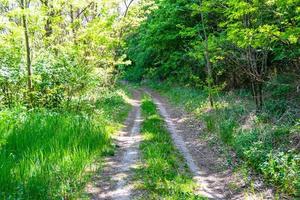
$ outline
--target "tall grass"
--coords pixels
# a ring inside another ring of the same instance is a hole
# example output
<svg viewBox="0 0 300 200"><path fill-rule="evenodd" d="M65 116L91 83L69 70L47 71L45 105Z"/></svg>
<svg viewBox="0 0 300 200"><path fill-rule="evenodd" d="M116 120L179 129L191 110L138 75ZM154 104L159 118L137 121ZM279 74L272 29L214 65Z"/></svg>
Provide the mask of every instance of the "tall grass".
<svg viewBox="0 0 300 200"><path fill-rule="evenodd" d="M8 111L1 115L0 122L0 199L74 199L80 196L81 192L89 178L89 174L86 169L97 159L102 156L113 151L110 135L114 130L120 127L118 122L124 119L128 111L129 107L118 93L115 94L98 101L93 107L93 112L85 111L76 113L72 111L55 112L47 110L37 110L11 114ZM119 115L113 114L113 109L120 110Z"/></svg>
<svg viewBox="0 0 300 200"><path fill-rule="evenodd" d="M137 177L140 181L139 188L147 191L145 195L142 199L203 199L202 197L198 196L193 193L194 187L194 183L182 157L173 145L171 137L165 127L163 119L157 113L156 107L149 97L144 97L142 104L142 111L144 119L142 126L143 141L140 146L144 165L139 169L137 171Z"/></svg>

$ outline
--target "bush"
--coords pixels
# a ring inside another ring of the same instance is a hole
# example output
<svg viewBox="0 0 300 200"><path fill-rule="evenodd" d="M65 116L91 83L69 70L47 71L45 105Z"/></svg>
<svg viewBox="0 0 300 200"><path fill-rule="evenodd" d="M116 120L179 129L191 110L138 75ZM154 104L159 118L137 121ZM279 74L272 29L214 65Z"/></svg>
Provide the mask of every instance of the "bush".
<svg viewBox="0 0 300 200"><path fill-rule="evenodd" d="M285 75L287 74L283 74L272 78L268 83L266 86L266 91L271 91L271 96L274 98L281 98L286 96L294 92L295 90L294 82L298 79L293 74Z"/></svg>
<svg viewBox="0 0 300 200"><path fill-rule="evenodd" d="M290 152L279 152L275 153L271 152L270 153L266 155L266 161L264 162L260 165L260 169L268 181L280 186L284 191L290 193L288 194L296 195L300 195L300 156L294 154Z"/></svg>
<svg viewBox="0 0 300 200"><path fill-rule="evenodd" d="M248 150L254 142L258 140L258 134L257 130L250 130L252 131L244 130L246 131L241 131L237 132L233 146L236 151L238 156L243 157L244 157L244 152Z"/></svg>
<svg viewBox="0 0 300 200"><path fill-rule="evenodd" d="M217 127L216 117L217 116L211 114L203 116L203 119L205 123L207 131L211 132L215 131Z"/></svg>
<svg viewBox="0 0 300 200"><path fill-rule="evenodd" d="M131 66L125 71L123 76L125 80L136 83L139 82L141 82L143 78L144 72L143 68L138 67L134 66L135 67Z"/></svg>
<svg viewBox="0 0 300 200"><path fill-rule="evenodd" d="M286 111L288 107L288 103L287 103L286 99L282 99L276 100L275 99L266 101L265 102L264 106L265 110L270 114L268 115L273 115L273 117L279 116L279 117Z"/></svg>
<svg viewBox="0 0 300 200"><path fill-rule="evenodd" d="M236 126L236 122L232 121L234 120L228 119L230 120L226 120L222 122L220 122L219 129L220 137L222 141L226 144L232 144L233 140L234 132Z"/></svg>

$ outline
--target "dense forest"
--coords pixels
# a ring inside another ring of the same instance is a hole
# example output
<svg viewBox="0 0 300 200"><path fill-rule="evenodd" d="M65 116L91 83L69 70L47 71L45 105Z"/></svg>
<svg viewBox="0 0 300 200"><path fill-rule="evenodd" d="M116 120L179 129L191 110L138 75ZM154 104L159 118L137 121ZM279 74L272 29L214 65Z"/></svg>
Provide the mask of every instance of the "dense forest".
<svg viewBox="0 0 300 200"><path fill-rule="evenodd" d="M287 88L286 83L295 82L294 87L297 87L297 81L299 77L299 19L299 1L226 1L181 1L163 1L155 4L158 8L153 11L139 28L127 37L128 56L134 62L133 75L129 74L129 78L140 80L145 77L157 80L168 80L199 88L207 88L211 96L217 91L223 89L249 88L253 94L259 111L263 108L264 86L268 85L280 90L295 92L295 88ZM290 80L280 80L285 78Z"/></svg>
<svg viewBox="0 0 300 200"><path fill-rule="evenodd" d="M256 195L263 190L256 185L271 189L271 199L294 199L300 196L300 0L83 0L0 0L0 199L205 199L247 199L244 195ZM225 174L242 174L243 186L231 177L229 183L223 183L221 197L210 196L198 189L195 172L208 169L217 175L221 169L231 170ZM134 189L127 189L130 197L106 196L118 192L116 188L126 193L125 185L134 182ZM189 118L191 125L200 129L191 129L177 121L170 123L172 116L183 119ZM88 188L95 178L99 182L93 186L101 191L97 197ZM113 181L117 171L128 175L129 179ZM209 168L207 157L224 162L212 162L213 169ZM113 167L106 163L106 157L115 160ZM200 159L196 156L206 152L207 156ZM139 167L127 168L133 163L138 163ZM187 143L193 135L194 145ZM138 152L136 157L130 157L132 152ZM262 195L259 199L270 199ZM256 179L263 183L258 185ZM140 134L142 139L135 138Z"/></svg>

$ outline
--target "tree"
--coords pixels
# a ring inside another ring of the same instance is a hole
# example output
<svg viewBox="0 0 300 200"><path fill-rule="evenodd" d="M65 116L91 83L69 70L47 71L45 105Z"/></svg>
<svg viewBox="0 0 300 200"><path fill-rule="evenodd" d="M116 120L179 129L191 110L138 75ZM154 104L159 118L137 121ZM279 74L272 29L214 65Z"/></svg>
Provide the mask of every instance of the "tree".
<svg viewBox="0 0 300 200"><path fill-rule="evenodd" d="M31 58L31 52L29 38L28 27L28 23L27 19L26 12L29 6L30 2L27 1L29 0L20 0L20 6L23 12L22 15L22 23L24 30L25 46L26 52L26 56L27 74L28 90L30 98L30 101L32 101L31 92L32 94L32 75Z"/></svg>
<svg viewBox="0 0 300 200"><path fill-rule="evenodd" d="M0 0L0 21L6 22L0 24L0 87L3 92L0 96L4 103L10 105L17 102L32 106L53 107L57 107L66 100L69 101L74 95L81 94L82 97L89 89L108 87L113 85L115 79L114 74L114 67L120 63L124 63L124 57L116 55L119 40L118 36L119 24L119 1L100 1L96 0L88 1L69 1L63 0L59 1L49 0L11 0L13 1ZM24 96L30 96L30 101L24 99Z"/></svg>
<svg viewBox="0 0 300 200"><path fill-rule="evenodd" d="M256 103L257 111L261 111L263 106L263 86L268 77L270 67L270 55L274 53L274 49L278 44L282 42L281 38L286 29L282 27L281 23L278 23L277 17L274 11L278 5L277 4L282 1L269 2L256 0L245 0L241 1L231 0L226 3L228 7L226 10L226 30L227 38L233 46L231 54L238 64L244 71L247 74L251 81L253 97Z"/></svg>

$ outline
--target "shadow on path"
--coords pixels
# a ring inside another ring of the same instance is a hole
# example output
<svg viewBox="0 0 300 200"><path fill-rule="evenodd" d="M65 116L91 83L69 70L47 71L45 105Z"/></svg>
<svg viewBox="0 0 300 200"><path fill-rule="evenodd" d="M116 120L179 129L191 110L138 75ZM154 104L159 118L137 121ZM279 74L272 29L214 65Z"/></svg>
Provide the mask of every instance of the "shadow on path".
<svg viewBox="0 0 300 200"><path fill-rule="evenodd" d="M131 182L133 171L132 169L136 167L137 162L139 158L139 144L141 140L140 131L140 126L142 121L141 117L140 106L140 100L141 96L140 91L134 91L134 96L130 103L133 107L125 123L125 127L114 138L116 144L118 148L116 154L113 156L105 159L104 168L100 174L93 178L93 182L87 186L87 192L93 200L98 200L102 199L109 200L129 200L133 191L134 187Z"/></svg>

